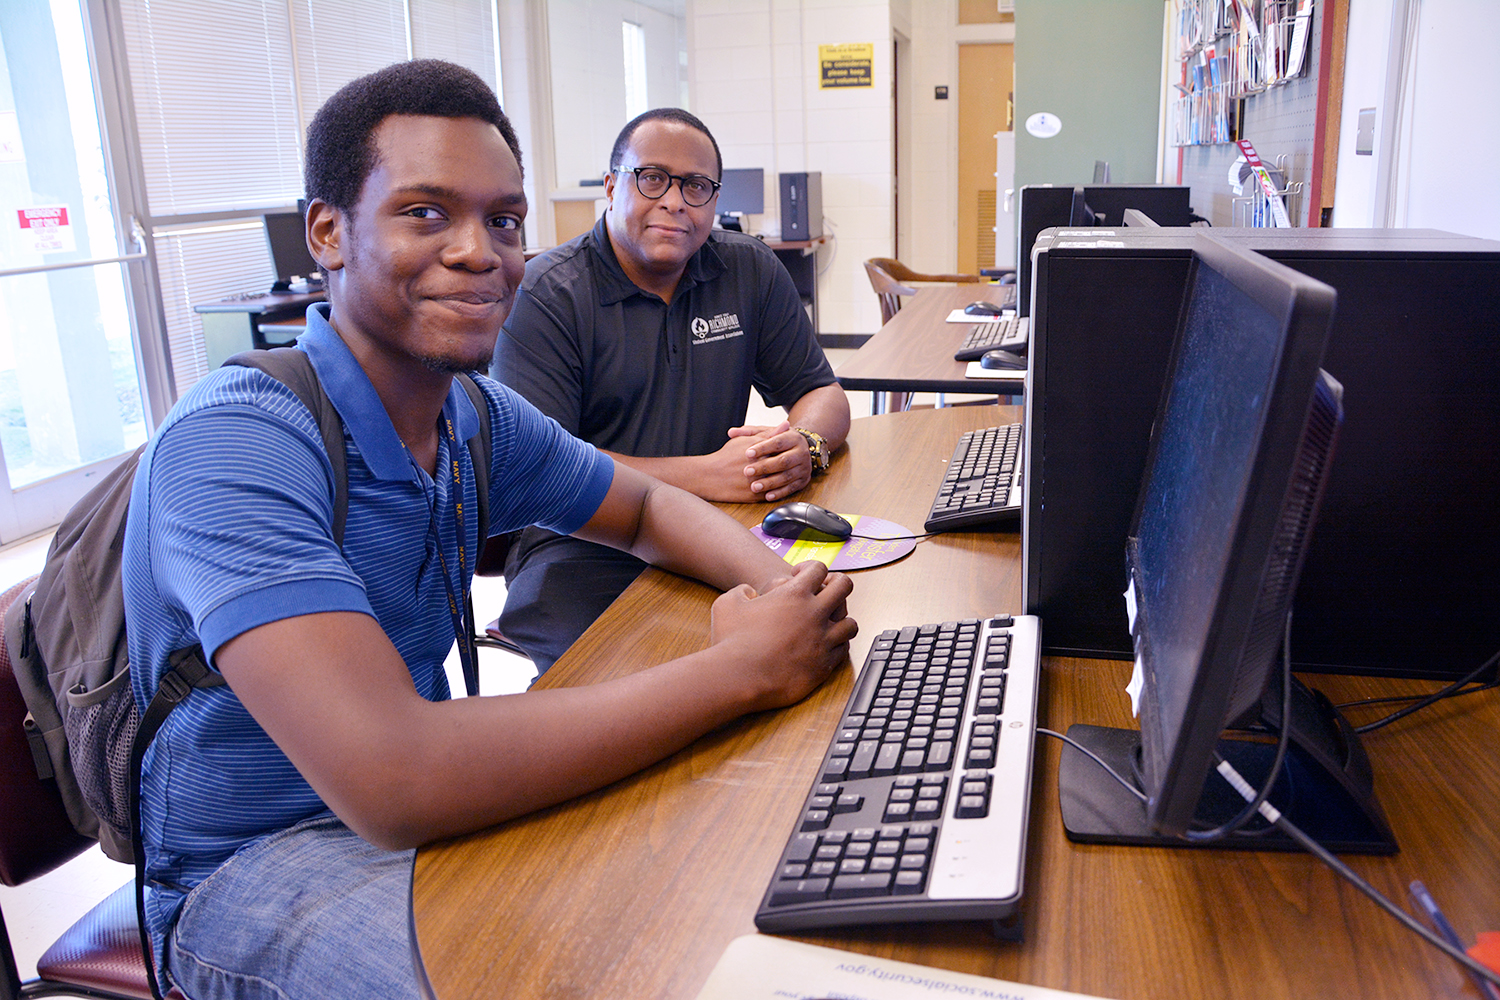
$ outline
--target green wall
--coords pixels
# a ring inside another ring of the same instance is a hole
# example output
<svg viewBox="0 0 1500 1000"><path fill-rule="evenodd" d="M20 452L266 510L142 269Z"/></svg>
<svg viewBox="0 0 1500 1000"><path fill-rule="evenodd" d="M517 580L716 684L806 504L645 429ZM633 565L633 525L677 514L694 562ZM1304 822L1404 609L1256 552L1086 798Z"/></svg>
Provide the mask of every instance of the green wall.
<svg viewBox="0 0 1500 1000"><path fill-rule="evenodd" d="M1040 183L1071 184L1091 182L1095 159L1108 160L1113 183L1152 183L1156 177L1158 111L1163 60L1162 35L1166 4L1161 0L1018 0L1016 6L1015 85L1015 186ZM1041 110L1060 117L1063 129L1051 139L1036 139L1025 130L1025 121Z"/></svg>

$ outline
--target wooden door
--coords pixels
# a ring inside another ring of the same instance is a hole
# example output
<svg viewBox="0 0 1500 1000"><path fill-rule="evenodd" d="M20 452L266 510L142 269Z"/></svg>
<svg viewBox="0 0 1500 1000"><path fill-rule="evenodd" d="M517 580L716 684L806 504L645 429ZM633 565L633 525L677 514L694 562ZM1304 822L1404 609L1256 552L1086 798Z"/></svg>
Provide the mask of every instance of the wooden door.
<svg viewBox="0 0 1500 1000"><path fill-rule="evenodd" d="M1011 129L1009 108L1013 86L1013 45L1009 43L961 44L959 48L957 194L958 219L956 269L962 273L977 273L979 268L992 266L995 259L995 224L997 189L995 133Z"/></svg>

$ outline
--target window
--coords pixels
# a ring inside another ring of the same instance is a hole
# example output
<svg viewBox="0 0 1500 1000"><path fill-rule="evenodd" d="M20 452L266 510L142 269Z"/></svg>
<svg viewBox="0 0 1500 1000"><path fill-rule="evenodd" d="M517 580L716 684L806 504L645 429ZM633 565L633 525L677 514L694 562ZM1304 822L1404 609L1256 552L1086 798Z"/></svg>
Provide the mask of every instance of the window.
<svg viewBox="0 0 1500 1000"><path fill-rule="evenodd" d="M649 109L646 70L646 44L644 28L640 25L629 21L623 21L623 31L625 118L628 122Z"/></svg>
<svg viewBox="0 0 1500 1000"><path fill-rule="evenodd" d="M302 141L308 122L325 99L352 78L408 58L441 57L473 69L492 86L498 85L495 0L212 0L191 4L120 0L120 20L149 216L143 221L154 244L173 382L179 395L208 371L195 304L268 289L274 277L259 217L263 212L293 207L302 195Z"/></svg>

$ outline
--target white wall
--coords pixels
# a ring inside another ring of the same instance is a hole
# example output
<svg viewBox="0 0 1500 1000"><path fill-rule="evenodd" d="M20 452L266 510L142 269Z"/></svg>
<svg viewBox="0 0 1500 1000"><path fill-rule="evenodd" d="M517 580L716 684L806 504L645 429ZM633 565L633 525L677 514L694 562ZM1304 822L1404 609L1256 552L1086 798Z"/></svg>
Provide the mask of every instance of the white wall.
<svg viewBox="0 0 1500 1000"><path fill-rule="evenodd" d="M1438 229L1500 240L1500 200L1494 196L1496 172L1500 170L1500 114L1494 102L1500 93L1500 60L1495 59L1496 39L1500 37L1500 5L1491 0L1410 0L1414 14L1409 56L1390 56L1393 14L1405 8L1408 0L1352 0L1350 14L1333 224L1339 227L1388 226ZM1377 108L1375 155L1361 156L1354 153L1359 108ZM1392 72L1404 79L1404 104L1397 123L1387 83ZM1382 165L1391 171L1389 206L1378 198Z"/></svg>
<svg viewBox="0 0 1500 1000"><path fill-rule="evenodd" d="M678 106L681 102L679 55L681 26L674 16L633 0L570 0L547 3L547 32L550 44L555 170L556 187L573 187L586 178L600 178L608 166L608 155L619 130L626 124L623 81L624 77L622 22L628 20L643 26L646 40L648 101L651 107Z"/></svg>
<svg viewBox="0 0 1500 1000"><path fill-rule="evenodd" d="M827 333L873 332L880 327L878 307L861 263L866 257L888 255L892 245L891 21L888 2L860 0L693 0L687 12L691 109L713 130L729 167L762 167L766 173L767 222L779 209L779 172L821 171L825 233L837 236L833 246L820 252L819 310L821 331ZM874 46L873 88L818 89L818 45L868 41Z"/></svg>

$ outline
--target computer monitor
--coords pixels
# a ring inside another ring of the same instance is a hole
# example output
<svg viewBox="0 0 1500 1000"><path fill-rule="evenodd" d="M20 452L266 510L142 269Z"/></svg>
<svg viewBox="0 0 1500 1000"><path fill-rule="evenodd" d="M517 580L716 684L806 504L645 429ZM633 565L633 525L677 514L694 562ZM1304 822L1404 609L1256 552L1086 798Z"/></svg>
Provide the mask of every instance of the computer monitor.
<svg viewBox="0 0 1500 1000"><path fill-rule="evenodd" d="M1108 752L1121 774L1134 775L1146 797L1144 805L1069 747L1059 776L1068 835L1087 841L1185 845L1195 830L1216 828L1241 813L1246 803L1212 772L1220 754L1257 788L1267 780L1276 749L1264 741L1221 739L1225 728L1258 725L1275 733L1288 727L1288 751L1271 800L1292 822L1335 850L1393 853L1395 841L1373 794L1369 763L1352 728L1324 697L1294 681L1290 703L1281 702L1283 637L1342 417L1342 386L1321 368L1336 298L1332 288L1250 251L1204 238L1194 252L1186 296L1125 556L1129 575L1126 598L1136 656L1140 733L1081 726L1069 734ZM1257 818L1215 845L1257 848L1295 847Z"/></svg>
<svg viewBox="0 0 1500 1000"><path fill-rule="evenodd" d="M1471 672L1500 647L1500 523L1493 503L1500 490L1500 351L1496 351L1494 316L1500 315L1500 243L1427 230L1243 229L1121 229L1097 242L1061 237L1039 240L1033 261L1028 384L1026 497L1022 539L1024 611L1042 618L1045 655L1131 659L1134 655L1121 594L1127 584L1122 552L1142 483L1193 254L1203 234L1253 250L1335 288L1339 298L1324 364L1345 386L1347 415L1321 515L1300 580L1292 647L1297 670L1453 680Z"/></svg>
<svg viewBox="0 0 1500 1000"><path fill-rule="evenodd" d="M1189 226L1193 220L1189 202L1191 189L1184 185L1162 185L1096 184L1077 187L1056 187L1049 185L1029 185L1021 187L1018 216L1017 295L1018 315L1030 316L1032 251L1038 235L1046 228L1071 226L1078 227L1121 226L1126 209L1135 209L1144 213L1160 226ZM1082 191L1082 206L1077 205Z"/></svg>
<svg viewBox="0 0 1500 1000"><path fill-rule="evenodd" d="M301 212L266 213L262 218L275 277L274 291L287 291L294 279L300 279L314 286L321 286L322 278L320 267L307 248L304 220Z"/></svg>
<svg viewBox="0 0 1500 1000"><path fill-rule="evenodd" d="M1096 226L1123 226L1123 214L1128 208L1142 211L1162 227L1185 227L1192 224L1193 214L1190 206L1191 188L1185 185L1094 184L1085 186L1085 196L1089 207L1096 216Z"/></svg>
<svg viewBox="0 0 1500 1000"><path fill-rule="evenodd" d="M755 215L764 213L764 172L762 168L724 169L718 194L717 209L721 226L726 229L741 230L740 217L747 215Z"/></svg>
<svg viewBox="0 0 1500 1000"><path fill-rule="evenodd" d="M1076 186L1073 191L1070 207L1068 225L1074 227L1092 227L1095 223L1095 215L1088 205L1084 187Z"/></svg>

